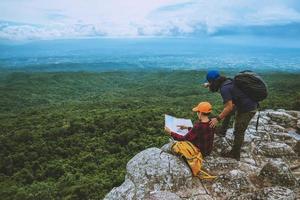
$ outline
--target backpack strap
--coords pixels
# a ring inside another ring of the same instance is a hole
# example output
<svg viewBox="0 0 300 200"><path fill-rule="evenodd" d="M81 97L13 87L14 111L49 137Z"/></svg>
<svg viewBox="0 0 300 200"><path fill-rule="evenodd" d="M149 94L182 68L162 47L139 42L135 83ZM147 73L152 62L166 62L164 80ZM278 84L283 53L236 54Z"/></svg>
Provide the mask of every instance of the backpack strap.
<svg viewBox="0 0 300 200"><path fill-rule="evenodd" d="M217 178L217 176L213 176L208 174L208 173L203 170L200 170L200 172L197 176L198 178L208 180L212 180L216 178ZM199 174L202 173L202 175Z"/></svg>
<svg viewBox="0 0 300 200"><path fill-rule="evenodd" d="M258 115L256 125L256 133L258 129L259 120L260 116L260 105L258 102L258 108L257 106L258 110Z"/></svg>
<svg viewBox="0 0 300 200"><path fill-rule="evenodd" d="M235 82L234 81L232 78L226 78L226 79L221 85L221 87Z"/></svg>
<svg viewBox="0 0 300 200"><path fill-rule="evenodd" d="M200 170L198 174L196 176L201 179L211 180L217 178L217 176L213 176L207 173L206 171L202 170L202 164L204 160L205 159L203 159L199 156L197 156L197 159L199 159L201 165Z"/></svg>

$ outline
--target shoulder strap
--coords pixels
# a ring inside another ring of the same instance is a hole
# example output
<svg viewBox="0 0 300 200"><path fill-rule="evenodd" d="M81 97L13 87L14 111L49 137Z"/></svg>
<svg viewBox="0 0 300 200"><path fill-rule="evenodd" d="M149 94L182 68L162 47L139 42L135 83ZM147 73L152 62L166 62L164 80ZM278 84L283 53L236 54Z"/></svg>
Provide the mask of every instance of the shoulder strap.
<svg viewBox="0 0 300 200"><path fill-rule="evenodd" d="M258 129L259 120L260 116L260 105L258 102L258 113L256 125L256 133Z"/></svg>
<svg viewBox="0 0 300 200"><path fill-rule="evenodd" d="M233 83L233 79L232 78L228 78L223 82L222 86L223 86Z"/></svg>

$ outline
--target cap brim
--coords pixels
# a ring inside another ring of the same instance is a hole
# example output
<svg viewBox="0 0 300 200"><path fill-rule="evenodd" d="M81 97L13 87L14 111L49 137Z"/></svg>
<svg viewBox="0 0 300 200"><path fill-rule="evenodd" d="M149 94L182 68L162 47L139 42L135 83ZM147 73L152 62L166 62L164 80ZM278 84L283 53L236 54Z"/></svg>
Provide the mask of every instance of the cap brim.
<svg viewBox="0 0 300 200"><path fill-rule="evenodd" d="M192 111L197 112L198 112L198 108L196 107L195 106L192 110Z"/></svg>

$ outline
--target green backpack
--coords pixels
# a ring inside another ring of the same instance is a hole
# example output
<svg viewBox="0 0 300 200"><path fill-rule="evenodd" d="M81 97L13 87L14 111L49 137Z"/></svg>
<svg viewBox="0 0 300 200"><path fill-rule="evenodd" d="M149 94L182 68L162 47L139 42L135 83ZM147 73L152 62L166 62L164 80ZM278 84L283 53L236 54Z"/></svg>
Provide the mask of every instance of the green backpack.
<svg viewBox="0 0 300 200"><path fill-rule="evenodd" d="M234 78L233 82L235 86L236 86L250 98L255 101L258 102L264 100L268 95L268 91L266 83L263 80L260 76L253 72L249 70L247 70L245 71L239 72Z"/></svg>

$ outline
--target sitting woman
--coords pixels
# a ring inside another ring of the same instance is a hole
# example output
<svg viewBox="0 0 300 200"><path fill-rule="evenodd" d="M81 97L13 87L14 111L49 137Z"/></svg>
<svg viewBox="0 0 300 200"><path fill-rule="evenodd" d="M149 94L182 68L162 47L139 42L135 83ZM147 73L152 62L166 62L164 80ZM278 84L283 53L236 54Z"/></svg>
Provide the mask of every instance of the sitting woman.
<svg viewBox="0 0 300 200"><path fill-rule="evenodd" d="M212 111L212 107L210 103L208 102L201 102L196 107L192 109L195 113L196 111L199 121L196 122L193 127L189 127L179 126L183 129L187 129L190 131L184 136L183 136L171 131L169 128L165 127L165 131L176 140L181 141L189 141L193 144L199 149L203 156L206 156L210 154L212 150L213 146L214 134L214 129L209 126L210 119L209 116Z"/></svg>

